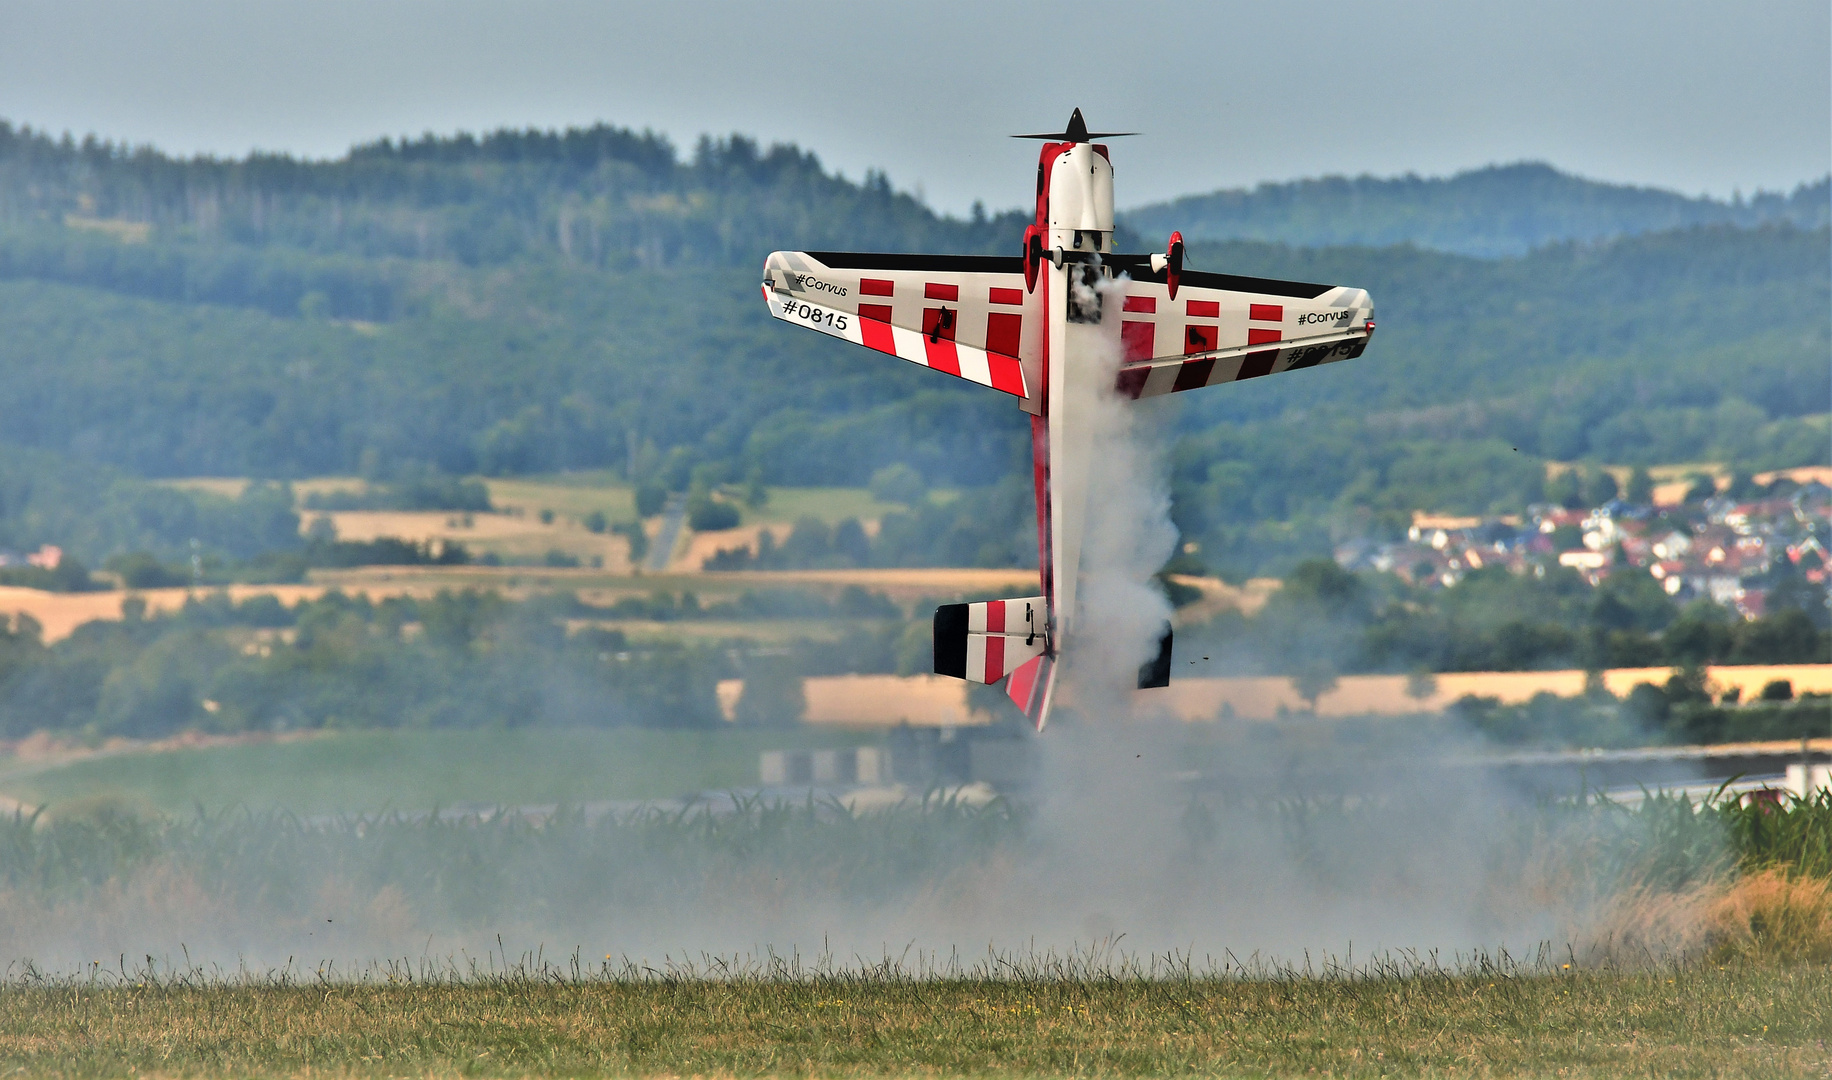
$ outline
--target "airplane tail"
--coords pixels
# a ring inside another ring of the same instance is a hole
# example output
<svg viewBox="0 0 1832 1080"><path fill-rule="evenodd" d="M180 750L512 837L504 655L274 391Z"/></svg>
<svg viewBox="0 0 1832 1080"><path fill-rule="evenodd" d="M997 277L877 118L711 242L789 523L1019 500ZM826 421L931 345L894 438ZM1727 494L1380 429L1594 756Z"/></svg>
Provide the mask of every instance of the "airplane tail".
<svg viewBox="0 0 1832 1080"><path fill-rule="evenodd" d="M1041 596L967 604L942 605L936 609L933 625L934 672L989 686L1009 677L1006 693L1040 732L1047 722L1060 666L1049 642L1048 600ZM1170 680L1172 632L1168 623L1160 636L1158 656L1140 667L1137 684L1140 689L1167 686Z"/></svg>
<svg viewBox="0 0 1832 1080"><path fill-rule="evenodd" d="M1007 695L1031 721L1039 733L1045 727L1055 688L1057 668L1054 658L1047 656L1038 656L1028 661L1012 672L1006 687Z"/></svg>
<svg viewBox="0 0 1832 1080"><path fill-rule="evenodd" d="M934 672L978 683L995 684L1009 676L1006 693L1040 731L1046 723L1055 685L1056 663L1049 651L1049 619L1047 598L1039 596L968 604L943 605L936 610L933 626Z"/></svg>
<svg viewBox="0 0 1832 1080"><path fill-rule="evenodd" d="M933 627L934 669L936 673L992 685L1047 651L1049 626L1047 599L1040 596L966 604L943 605L936 610Z"/></svg>
<svg viewBox="0 0 1832 1080"><path fill-rule="evenodd" d="M1141 665L1138 673L1137 688L1144 689L1167 687L1170 683L1173 637L1172 626L1167 622L1162 629L1159 639L1157 656Z"/></svg>

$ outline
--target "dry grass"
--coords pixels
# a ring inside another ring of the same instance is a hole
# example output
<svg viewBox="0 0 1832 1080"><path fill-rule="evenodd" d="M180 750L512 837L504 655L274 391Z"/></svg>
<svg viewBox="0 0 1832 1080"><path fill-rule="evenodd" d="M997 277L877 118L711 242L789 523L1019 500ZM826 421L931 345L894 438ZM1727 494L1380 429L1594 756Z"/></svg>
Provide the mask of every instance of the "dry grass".
<svg viewBox="0 0 1832 1080"><path fill-rule="evenodd" d="M1742 877L1709 901L1702 913L1712 957L1721 960L1734 958L1802 960L1821 964L1832 960L1832 883L1824 879L1802 876L1777 868Z"/></svg>
<svg viewBox="0 0 1832 1080"><path fill-rule="evenodd" d="M0 1069L33 1076L443 1076L638 1076L1179 1075L1490 1076L1494 1075L1779 1077L1826 1075L1832 1016L1832 970L1732 964L1634 973L1566 971L1525 976L1511 970L1373 972L1360 977L1137 978L992 972L990 977L918 980L883 972L776 978L577 977L573 971L529 971L461 983L421 978L407 966L376 971L368 983L262 979L244 987L143 975L0 990Z"/></svg>
<svg viewBox="0 0 1832 1080"><path fill-rule="evenodd" d="M1777 867L1676 891L1647 888L1626 888L1610 898L1586 930L1581 952L1589 961L1616 964L1642 964L1703 959L1720 964L1735 962L1801 962L1823 964L1832 961L1832 882Z"/></svg>

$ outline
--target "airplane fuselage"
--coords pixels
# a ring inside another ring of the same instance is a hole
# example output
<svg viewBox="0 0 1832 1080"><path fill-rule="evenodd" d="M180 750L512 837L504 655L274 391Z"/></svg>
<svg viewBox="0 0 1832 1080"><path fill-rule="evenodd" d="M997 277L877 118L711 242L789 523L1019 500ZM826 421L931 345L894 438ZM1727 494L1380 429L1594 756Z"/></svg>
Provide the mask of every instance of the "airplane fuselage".
<svg viewBox="0 0 1832 1080"><path fill-rule="evenodd" d="M1031 419L1041 596L942 606L935 615L935 672L979 682L1006 682L1008 694L1040 728L1049 711L1060 656L1077 632L1081 616L1078 580L1088 517L1102 411L1127 408L1122 402L1266 376L1360 356L1371 338L1373 305L1366 291L1355 288L1184 270L1182 236L1174 232L1159 255L1120 254L1114 250L1114 174L1108 151L1075 111L1065 132L1041 137L1033 222L1024 232L1022 257L778 251L766 260L762 295L779 319L1012 395ZM1139 670L1138 686L1163 686L1169 681L1169 630L1166 626L1156 657Z"/></svg>
<svg viewBox="0 0 1832 1080"><path fill-rule="evenodd" d="M1086 434L1100 395L1109 392L1118 364L1119 334L1114 320L1105 319L1106 267L1076 258L1111 254L1114 228L1113 170L1105 146L1086 142L1046 143L1040 156L1037 234L1042 241L1045 259L1038 269L1037 307L1044 329L1041 394L1033 398L1039 410L1033 417L1033 462L1038 500L1041 583L1052 613L1051 653L1058 652L1073 629L1093 444Z"/></svg>

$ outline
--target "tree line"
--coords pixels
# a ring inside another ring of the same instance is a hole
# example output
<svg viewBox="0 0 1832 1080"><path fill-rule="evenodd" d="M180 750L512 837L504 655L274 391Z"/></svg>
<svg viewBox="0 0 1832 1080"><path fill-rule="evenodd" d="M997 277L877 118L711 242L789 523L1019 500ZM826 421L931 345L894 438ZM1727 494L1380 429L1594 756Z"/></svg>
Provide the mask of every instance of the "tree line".
<svg viewBox="0 0 1832 1080"><path fill-rule="evenodd" d="M1681 606L1644 572L1614 573L1594 587L1570 567L1546 567L1543 573L1516 574L1498 566L1469 571L1453 589L1412 586L1396 574L1352 573L1324 558L1299 563L1256 615L1228 612L1180 637L1178 649L1212 658L1203 671L1290 675L1316 670L1332 674L1682 667L1697 668L1717 664L1796 664L1832 662L1832 617L1822 591L1787 564L1772 571L1765 616L1750 621L1704 598Z"/></svg>

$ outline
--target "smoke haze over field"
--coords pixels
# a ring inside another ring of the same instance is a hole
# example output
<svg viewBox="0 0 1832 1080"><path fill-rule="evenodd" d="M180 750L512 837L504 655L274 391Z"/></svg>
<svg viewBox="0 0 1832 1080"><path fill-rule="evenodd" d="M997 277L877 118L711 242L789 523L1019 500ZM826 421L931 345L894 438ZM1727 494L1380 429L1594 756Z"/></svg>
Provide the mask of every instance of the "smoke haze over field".
<svg viewBox="0 0 1832 1080"><path fill-rule="evenodd" d="M1419 764L1427 749L1394 730L1378 738L1273 737L1249 724L1221 731L1208 751L1194 754L1184 725L1084 716L1053 726L1043 743L1042 783L1030 812L930 807L851 819L795 806L677 823L660 817L627 821L384 821L303 827L290 819L234 816L157 828L104 817L54 823L33 842L15 832L8 841L42 850L31 874L15 872L4 888L0 956L63 972L121 956L255 968L362 964L390 957L475 957L497 952L626 957L651 963L718 955L830 954L843 963L918 952L1061 951L1116 941L1123 952L1283 958L1412 949L1450 954L1503 945L1516 950L1581 934L1593 902L1635 866L1640 838L1620 814L1581 819L1528 806L1502 789ZM1339 793L1269 801L1255 792L1296 767L1336 775ZM1201 797L1173 777L1205 761L1212 772Z"/></svg>

